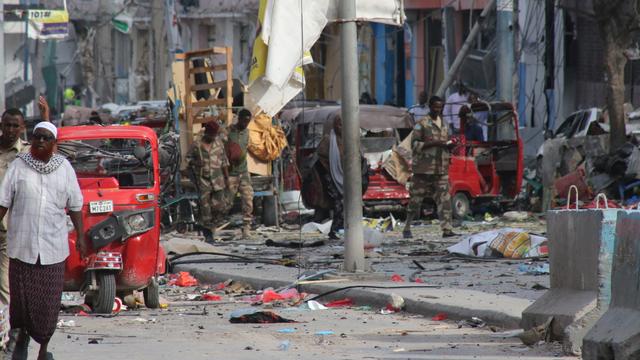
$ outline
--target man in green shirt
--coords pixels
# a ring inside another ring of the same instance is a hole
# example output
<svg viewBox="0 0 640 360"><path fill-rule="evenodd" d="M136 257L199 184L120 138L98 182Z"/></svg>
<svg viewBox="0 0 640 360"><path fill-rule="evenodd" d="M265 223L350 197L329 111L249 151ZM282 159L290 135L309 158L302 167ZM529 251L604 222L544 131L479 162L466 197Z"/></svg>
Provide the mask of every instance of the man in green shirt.
<svg viewBox="0 0 640 360"><path fill-rule="evenodd" d="M229 174L229 188L230 204L239 192L242 200L243 221L242 236L247 240L250 236L253 208L253 189L251 183L251 179L247 165L247 152L249 137L249 133L247 127L252 117L251 112L246 109L239 110L237 123L231 126L227 139L227 154L230 163Z"/></svg>

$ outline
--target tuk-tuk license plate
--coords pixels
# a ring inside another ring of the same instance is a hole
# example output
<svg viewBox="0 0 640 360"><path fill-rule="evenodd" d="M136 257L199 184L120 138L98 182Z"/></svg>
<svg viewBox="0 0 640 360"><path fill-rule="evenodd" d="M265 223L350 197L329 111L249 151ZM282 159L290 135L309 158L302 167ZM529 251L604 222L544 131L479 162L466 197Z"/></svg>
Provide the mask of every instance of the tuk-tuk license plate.
<svg viewBox="0 0 640 360"><path fill-rule="evenodd" d="M112 212L113 210L113 201L109 200L104 200L106 201L94 201L89 203L90 211L90 213L94 214L95 213L103 213Z"/></svg>

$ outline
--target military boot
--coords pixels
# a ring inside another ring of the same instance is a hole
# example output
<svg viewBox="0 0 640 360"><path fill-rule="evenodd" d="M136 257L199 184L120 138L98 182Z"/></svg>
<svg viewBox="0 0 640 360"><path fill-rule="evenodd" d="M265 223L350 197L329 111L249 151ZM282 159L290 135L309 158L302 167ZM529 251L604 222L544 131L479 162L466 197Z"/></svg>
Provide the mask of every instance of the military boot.
<svg viewBox="0 0 640 360"><path fill-rule="evenodd" d="M410 227L414 217L414 215L412 212L408 212L407 215L404 229L403 230L402 234L404 239L409 239L413 238L412 233Z"/></svg>
<svg viewBox="0 0 640 360"><path fill-rule="evenodd" d="M245 240L249 240L251 237L251 228L250 224L245 223L242 228L242 238Z"/></svg>
<svg viewBox="0 0 640 360"><path fill-rule="evenodd" d="M213 232L208 228L203 228L202 231L206 243L213 243L214 241Z"/></svg>

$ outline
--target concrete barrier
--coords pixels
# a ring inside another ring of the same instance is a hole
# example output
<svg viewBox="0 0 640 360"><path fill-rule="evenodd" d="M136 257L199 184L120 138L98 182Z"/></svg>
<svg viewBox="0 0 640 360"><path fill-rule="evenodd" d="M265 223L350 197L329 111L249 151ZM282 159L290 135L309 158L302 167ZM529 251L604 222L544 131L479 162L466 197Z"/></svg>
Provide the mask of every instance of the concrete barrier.
<svg viewBox="0 0 640 360"><path fill-rule="evenodd" d="M549 317L553 317L551 329L551 338L563 342L565 351L574 354L580 354L583 336L599 318L609 304L610 290L611 261L615 239L614 230L618 211L613 209L602 209L598 210L573 210L549 211L547 217L547 235L549 239L550 290L522 313L521 327L526 330L545 323Z"/></svg>
<svg viewBox="0 0 640 360"><path fill-rule="evenodd" d="M583 347L583 359L589 360L630 359L640 359L640 214L636 211L630 213L621 211L617 216L616 231L616 240L611 279L611 302L609 308L600 318L584 338Z"/></svg>

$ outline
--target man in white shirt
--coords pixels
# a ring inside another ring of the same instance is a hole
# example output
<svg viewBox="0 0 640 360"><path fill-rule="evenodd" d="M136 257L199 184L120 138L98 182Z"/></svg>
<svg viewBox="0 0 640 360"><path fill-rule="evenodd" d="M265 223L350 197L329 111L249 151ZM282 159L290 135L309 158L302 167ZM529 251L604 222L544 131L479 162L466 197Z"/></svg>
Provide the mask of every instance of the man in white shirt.
<svg viewBox="0 0 640 360"><path fill-rule="evenodd" d="M425 91L421 91L419 95L419 103L409 108L408 112L413 115L413 120L414 124L418 122L421 118L426 116L429 114L428 99L427 95Z"/></svg>
<svg viewBox="0 0 640 360"><path fill-rule="evenodd" d="M443 110L443 119L449 126L449 127L453 132L453 134L458 134L460 128L459 113L462 106L468 104L468 93L466 88L462 82L458 82L456 87L457 91L453 93L446 99L446 103Z"/></svg>
<svg viewBox="0 0 640 360"><path fill-rule="evenodd" d="M51 359L52 355L47 352L48 343L55 330L60 307L64 278L65 261L69 254L68 234L66 216L68 212L77 233L77 247L82 257L86 256L86 250L81 212L83 200L75 172L70 163L61 155L53 153L57 136L57 128L49 122L40 122L34 129L31 150L19 154L9 167L0 187L0 221L10 212L7 236L8 242L10 297L10 317L11 331L18 336L12 359L27 359L29 337L41 344L37 360Z"/></svg>

